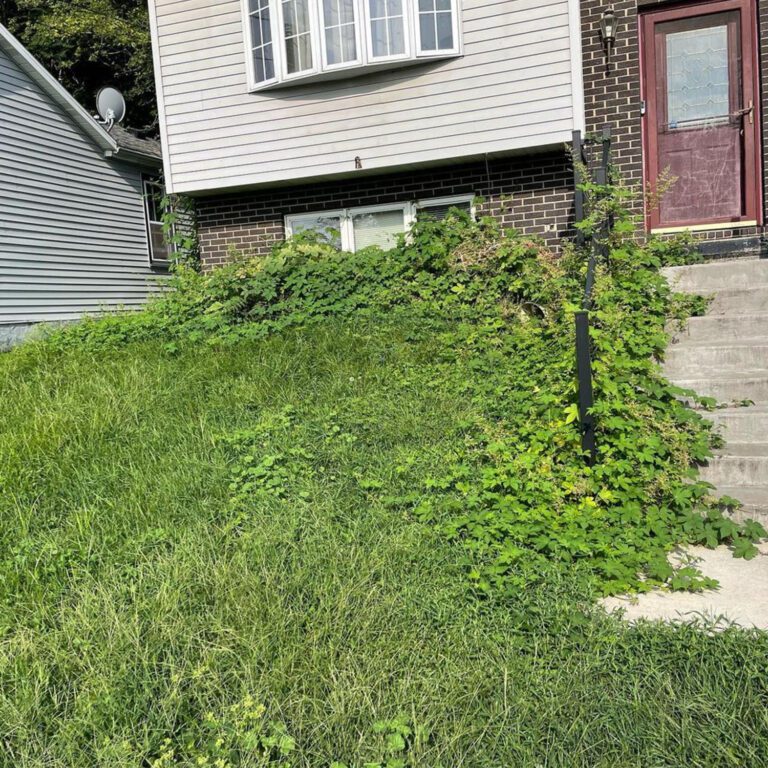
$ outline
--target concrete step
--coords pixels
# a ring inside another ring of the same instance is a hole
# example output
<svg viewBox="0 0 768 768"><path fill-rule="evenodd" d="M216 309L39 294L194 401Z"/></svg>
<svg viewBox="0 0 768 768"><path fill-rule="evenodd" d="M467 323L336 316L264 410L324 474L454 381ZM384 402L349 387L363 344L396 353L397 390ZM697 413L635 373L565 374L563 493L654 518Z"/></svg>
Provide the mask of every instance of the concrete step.
<svg viewBox="0 0 768 768"><path fill-rule="evenodd" d="M727 455L716 456L709 460L708 465L700 467L700 478L716 486L740 487L745 486L762 486L768 484L768 444L762 444L763 453L755 453L756 446L752 446L752 450L739 452L739 445L727 445Z"/></svg>
<svg viewBox="0 0 768 768"><path fill-rule="evenodd" d="M768 529L768 483L760 486L734 486L720 485L716 487L715 493L720 496L727 496L739 500L743 505L740 509L730 511L730 516L738 522L742 523L749 519L755 520Z"/></svg>
<svg viewBox="0 0 768 768"><path fill-rule="evenodd" d="M754 287L749 289L723 290L715 292L703 292L709 294L714 294L714 298L708 309L708 315L732 315L768 312L768 290L764 287Z"/></svg>
<svg viewBox="0 0 768 768"><path fill-rule="evenodd" d="M717 374L742 373L768 373L768 338L727 343L706 341L683 343L670 346L666 353L664 369L668 377L673 379L677 376L700 375L707 373Z"/></svg>
<svg viewBox="0 0 768 768"><path fill-rule="evenodd" d="M690 293L705 293L732 289L747 289L762 286L768 287L768 259L743 259L734 261L726 261L686 266L665 268L663 272L675 290Z"/></svg>
<svg viewBox="0 0 768 768"><path fill-rule="evenodd" d="M748 400L757 405L763 405L768 404L768 373L750 374L740 374L736 374L709 376L703 375L687 378L676 377L672 380L680 388L692 390L699 395L713 398L720 403L736 404Z"/></svg>
<svg viewBox="0 0 768 768"><path fill-rule="evenodd" d="M762 340L768 342L768 312L755 313L715 315L709 314L705 316L690 318L684 328L680 329L678 325L672 323L669 328L673 345L707 341L713 342L728 341Z"/></svg>
<svg viewBox="0 0 768 768"><path fill-rule="evenodd" d="M727 440L732 443L751 444L761 444L768 439L768 406L751 406L749 407L718 409L704 414L705 417L714 423L718 432Z"/></svg>

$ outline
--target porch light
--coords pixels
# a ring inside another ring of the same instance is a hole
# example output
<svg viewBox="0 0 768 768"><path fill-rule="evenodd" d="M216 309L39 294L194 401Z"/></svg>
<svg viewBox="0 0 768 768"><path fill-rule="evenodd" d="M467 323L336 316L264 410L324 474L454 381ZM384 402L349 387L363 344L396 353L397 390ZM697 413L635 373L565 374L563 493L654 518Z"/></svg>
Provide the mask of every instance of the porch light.
<svg viewBox="0 0 768 768"><path fill-rule="evenodd" d="M603 44L606 50L606 65L609 70L610 66L610 55L616 39L617 17L612 7L610 7L603 12L600 22L600 27Z"/></svg>

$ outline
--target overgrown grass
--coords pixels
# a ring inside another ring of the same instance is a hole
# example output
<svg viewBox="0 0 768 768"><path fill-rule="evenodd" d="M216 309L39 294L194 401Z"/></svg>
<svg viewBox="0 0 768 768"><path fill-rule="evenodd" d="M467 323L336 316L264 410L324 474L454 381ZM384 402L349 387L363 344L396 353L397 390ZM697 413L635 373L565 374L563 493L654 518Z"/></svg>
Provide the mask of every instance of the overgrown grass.
<svg viewBox="0 0 768 768"><path fill-rule="evenodd" d="M232 766L490 768L513 766L760 766L768 749L767 635L734 629L711 633L699 627L626 626L593 607L596 594L651 582L696 587L697 574L668 574L659 559L677 542L702 539L750 541L749 531L728 528L702 486L690 482L688 464L709 451L707 428L681 406L649 357L663 352L665 315L675 304L655 273L656 254L614 248L612 271L601 276L596 318L597 384L601 410L601 469L584 470L574 416L569 297L578 280L578 261L558 263L532 243L499 239L467 222L441 235L434 226L393 254L328 258L324 249L279 254L266 271L253 262L201 279L142 316L87 324L0 358L0 521L0 761L8 766Z"/></svg>

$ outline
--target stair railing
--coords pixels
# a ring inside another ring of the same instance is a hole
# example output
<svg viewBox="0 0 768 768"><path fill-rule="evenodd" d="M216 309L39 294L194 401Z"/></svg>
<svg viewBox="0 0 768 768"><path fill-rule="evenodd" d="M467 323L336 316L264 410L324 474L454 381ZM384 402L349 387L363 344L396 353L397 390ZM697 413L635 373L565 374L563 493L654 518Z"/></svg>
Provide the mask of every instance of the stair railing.
<svg viewBox="0 0 768 768"><path fill-rule="evenodd" d="M607 261L608 255L607 237L611 222L605 221L599 237L589 236L581 229L576 228L576 243L579 248L589 247L589 252L582 309L575 314L576 367L578 384L578 409L581 434L581 444L588 466L594 466L597 459L596 424L592 411L594 404L592 360L590 340L590 314L597 264L599 260ZM600 144L600 161L594 173L594 184L605 186L608 182L611 146L611 126L604 126L600 137L585 140L580 131L573 131L572 146L575 191L574 208L574 220L577 225L583 222L588 201L584 187L588 179L583 178L584 173L589 173L589 159L587 155L587 146Z"/></svg>

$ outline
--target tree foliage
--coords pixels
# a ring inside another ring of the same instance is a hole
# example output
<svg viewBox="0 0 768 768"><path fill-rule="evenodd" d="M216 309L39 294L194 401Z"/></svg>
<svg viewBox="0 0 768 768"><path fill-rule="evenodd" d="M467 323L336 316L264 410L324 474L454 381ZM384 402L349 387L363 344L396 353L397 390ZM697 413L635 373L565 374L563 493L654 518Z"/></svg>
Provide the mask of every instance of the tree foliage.
<svg viewBox="0 0 768 768"><path fill-rule="evenodd" d="M127 125L154 133L157 127L152 58L147 6L145 0L0 0L0 19L62 84L89 110L94 110L95 94L102 86L113 85L124 93L128 106Z"/></svg>

